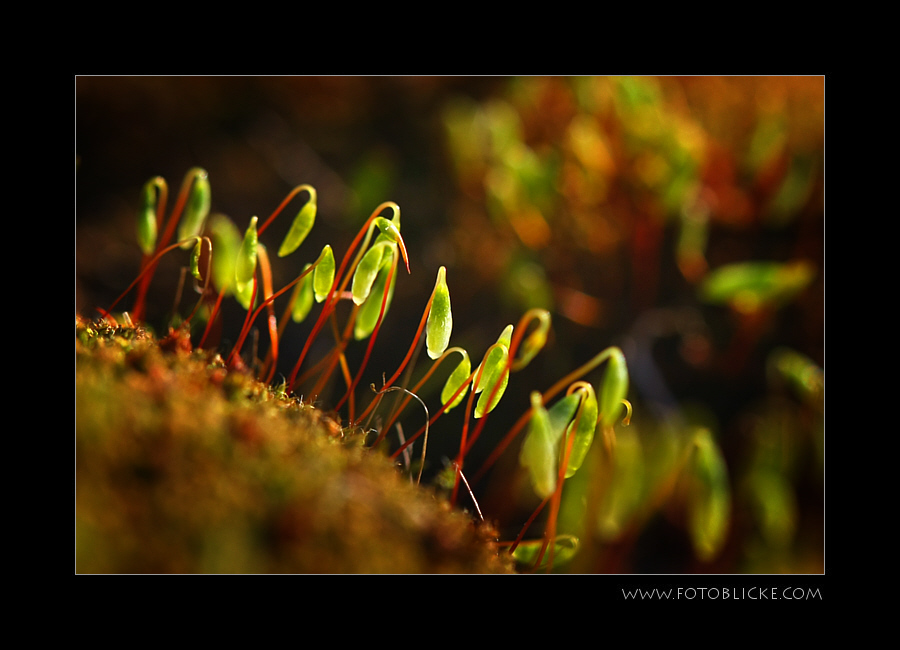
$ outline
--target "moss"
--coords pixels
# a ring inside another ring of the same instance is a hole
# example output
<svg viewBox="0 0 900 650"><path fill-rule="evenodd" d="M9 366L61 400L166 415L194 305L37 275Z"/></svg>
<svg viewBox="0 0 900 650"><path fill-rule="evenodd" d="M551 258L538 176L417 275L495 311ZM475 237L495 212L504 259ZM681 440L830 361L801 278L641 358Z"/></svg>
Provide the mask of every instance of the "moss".
<svg viewBox="0 0 900 650"><path fill-rule="evenodd" d="M512 573L508 556L497 551L493 527L476 523L428 489L416 487L380 453L359 444L359 435L345 430L323 412L263 385L247 374L226 369L218 356L180 344L177 334L159 342L143 329L106 327L76 319L76 572L90 573Z"/></svg>

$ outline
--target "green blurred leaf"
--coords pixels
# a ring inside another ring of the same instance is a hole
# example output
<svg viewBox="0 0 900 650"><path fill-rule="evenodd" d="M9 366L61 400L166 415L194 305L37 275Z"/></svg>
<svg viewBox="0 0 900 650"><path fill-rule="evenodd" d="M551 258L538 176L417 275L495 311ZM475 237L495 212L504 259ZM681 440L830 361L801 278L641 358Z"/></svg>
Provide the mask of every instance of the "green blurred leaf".
<svg viewBox="0 0 900 650"><path fill-rule="evenodd" d="M726 464L718 446L707 429L701 429L695 434L694 441L695 446L692 464L694 488L689 506L689 528L695 552L700 560L709 561L719 554L725 543L730 523L731 509L731 495Z"/></svg>
<svg viewBox="0 0 900 650"><path fill-rule="evenodd" d="M809 285L815 276L815 267L809 262L802 260L787 263L771 262L748 262L725 265L709 273L700 287L700 299L710 304L727 304L743 312L750 312L765 306L780 306L789 301Z"/></svg>
<svg viewBox="0 0 900 650"><path fill-rule="evenodd" d="M145 255L151 255L155 250L157 239L157 220L156 216L157 204L157 195L155 179L145 183L142 192L142 201L138 216L137 229L138 244Z"/></svg>

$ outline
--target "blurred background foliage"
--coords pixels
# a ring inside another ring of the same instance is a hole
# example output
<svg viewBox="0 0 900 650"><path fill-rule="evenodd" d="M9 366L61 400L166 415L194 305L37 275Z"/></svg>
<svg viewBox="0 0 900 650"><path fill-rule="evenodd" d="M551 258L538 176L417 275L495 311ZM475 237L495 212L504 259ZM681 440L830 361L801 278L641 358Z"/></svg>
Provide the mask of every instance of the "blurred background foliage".
<svg viewBox="0 0 900 650"><path fill-rule="evenodd" d="M824 77L81 77L76 83L76 312L86 314L109 303L133 280L141 260L133 229L140 188L150 177L163 174L174 188L187 169L198 164L209 171L214 212L226 213L242 231L253 214L265 218L295 184L310 183L318 189L319 215L302 261L272 261L276 287L286 283L329 242L340 254L373 208L386 199L399 203L413 274L398 281L394 302L363 385L394 369L412 339L439 266L446 266L456 326L451 340L477 357L530 306L553 312L552 339L527 370L512 377L507 393L467 463L475 468L528 405L529 391L544 389L608 345L621 345L628 362L635 413L630 427L617 426L618 450L611 461L598 453L567 485L559 532L579 536L579 551L561 571L806 573L824 571ZM537 503L511 449L474 489L483 510L511 540ZM170 313L181 260L165 259L151 288L148 321L162 327ZM444 422L429 442L430 473L458 446L458 431ZM300 326L280 344L288 369L299 355L305 332ZM270 247L280 242L291 220L285 217L267 232ZM237 334L224 329L222 345ZM458 412L443 419L460 424Z"/></svg>

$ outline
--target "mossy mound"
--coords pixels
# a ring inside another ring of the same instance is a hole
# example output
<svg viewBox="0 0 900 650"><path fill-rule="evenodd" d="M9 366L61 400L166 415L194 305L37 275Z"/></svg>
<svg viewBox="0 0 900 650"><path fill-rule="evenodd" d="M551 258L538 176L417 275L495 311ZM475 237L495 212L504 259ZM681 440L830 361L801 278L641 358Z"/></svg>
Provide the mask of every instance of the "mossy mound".
<svg viewBox="0 0 900 650"><path fill-rule="evenodd" d="M507 554L497 552L494 530L451 508L444 498L427 489L414 486L381 454L364 447L361 435L345 431L322 412L259 383L249 375L226 369L219 356L190 349L189 343L175 335L158 342L142 329L100 326L76 318L76 572L83 573L508 573L514 570Z"/></svg>

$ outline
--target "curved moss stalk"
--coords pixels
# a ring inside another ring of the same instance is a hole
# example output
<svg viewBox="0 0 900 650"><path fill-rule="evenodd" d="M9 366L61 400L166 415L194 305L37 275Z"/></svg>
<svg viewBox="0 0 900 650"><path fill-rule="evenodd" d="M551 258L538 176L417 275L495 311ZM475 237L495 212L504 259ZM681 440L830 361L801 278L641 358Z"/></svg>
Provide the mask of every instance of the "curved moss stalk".
<svg viewBox="0 0 900 650"><path fill-rule="evenodd" d="M308 192L309 198L307 202L303 207L309 206L317 206L317 196L316 191L311 185L305 184L294 187L282 202L260 227L258 232L260 236L283 210L292 199L304 191ZM291 250L284 255L278 254L282 257L296 249L302 241L302 237ZM286 243L290 240L290 232L285 241ZM313 209L313 217L315 213L315 209ZM304 227L307 233L309 230ZM298 216L302 214L302 209Z"/></svg>
<svg viewBox="0 0 900 650"><path fill-rule="evenodd" d="M466 378L445 402L443 406L430 418L428 425L433 426L435 422L441 415L455 406L455 402L465 392L476 376L477 370L469 374L468 378ZM423 378L414 390L417 390L444 359L451 353L455 351L460 351L465 354L465 350L461 348L450 348L437 360L436 360L428 374ZM419 430L396 450L390 457L395 460L407 447L415 442L423 433L425 429L424 427ZM377 442L383 438L383 433ZM398 412L402 411L402 407Z"/></svg>

